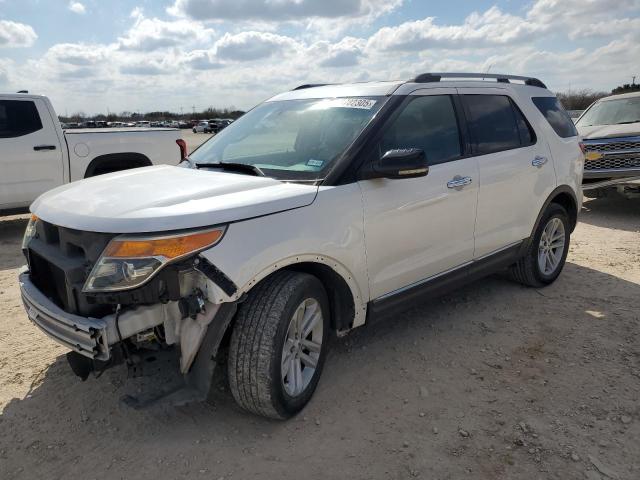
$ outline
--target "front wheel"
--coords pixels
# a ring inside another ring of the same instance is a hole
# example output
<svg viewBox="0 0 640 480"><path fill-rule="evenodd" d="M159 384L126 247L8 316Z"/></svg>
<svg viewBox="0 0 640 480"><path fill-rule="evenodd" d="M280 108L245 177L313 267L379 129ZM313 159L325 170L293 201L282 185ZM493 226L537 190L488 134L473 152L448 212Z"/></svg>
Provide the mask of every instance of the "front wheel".
<svg viewBox="0 0 640 480"><path fill-rule="evenodd" d="M312 275L297 272L281 271L261 282L250 292L246 301L240 305L231 338L228 366L230 388L235 400L242 408L256 414L277 419L286 419L296 414L307 404L316 388L326 356L330 312L326 293L320 281Z"/></svg>
<svg viewBox="0 0 640 480"><path fill-rule="evenodd" d="M524 256L510 268L510 274L517 281L525 285L535 287L541 287L549 284L556 280L564 266L568 252L570 240L570 226L567 211L560 205L553 203L547 208L535 232L532 240Z"/></svg>

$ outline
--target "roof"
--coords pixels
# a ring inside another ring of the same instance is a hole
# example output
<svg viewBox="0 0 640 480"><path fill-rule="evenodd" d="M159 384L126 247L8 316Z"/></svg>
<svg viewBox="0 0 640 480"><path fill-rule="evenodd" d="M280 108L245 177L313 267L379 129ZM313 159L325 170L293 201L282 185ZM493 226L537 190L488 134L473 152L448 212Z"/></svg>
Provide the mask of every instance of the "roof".
<svg viewBox="0 0 640 480"><path fill-rule="evenodd" d="M519 88L536 89L538 93L541 89L550 94L543 82L533 77L500 74L478 73L457 73L439 72L421 74L409 80L384 81L341 84L326 84L322 83L301 85L290 91L278 94L267 101L275 101L318 98L387 96L392 94L403 95L419 89L438 87L482 87Z"/></svg>

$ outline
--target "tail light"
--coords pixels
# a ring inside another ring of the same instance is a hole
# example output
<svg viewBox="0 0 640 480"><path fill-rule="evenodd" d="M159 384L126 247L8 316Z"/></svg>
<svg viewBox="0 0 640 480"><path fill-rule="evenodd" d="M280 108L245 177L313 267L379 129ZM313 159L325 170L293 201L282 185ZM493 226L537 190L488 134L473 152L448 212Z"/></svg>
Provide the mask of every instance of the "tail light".
<svg viewBox="0 0 640 480"><path fill-rule="evenodd" d="M179 147L180 151L180 161L183 161L187 156L187 147L186 143L184 139L178 139L177 138L176 143Z"/></svg>
<svg viewBox="0 0 640 480"><path fill-rule="evenodd" d="M583 142L579 142L579 146L583 154L587 154L585 153L587 152L585 144Z"/></svg>

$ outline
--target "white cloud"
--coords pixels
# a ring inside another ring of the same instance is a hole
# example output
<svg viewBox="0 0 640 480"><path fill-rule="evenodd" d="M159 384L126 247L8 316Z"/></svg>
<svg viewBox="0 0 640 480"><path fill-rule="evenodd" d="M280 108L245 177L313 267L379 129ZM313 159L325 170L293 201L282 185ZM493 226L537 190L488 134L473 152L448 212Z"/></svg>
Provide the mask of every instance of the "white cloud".
<svg viewBox="0 0 640 480"><path fill-rule="evenodd" d="M109 52L113 50L113 47L96 44L83 44L65 43L63 44L57 44L51 47L45 54L45 58L64 64L76 66L90 66L106 60L109 55Z"/></svg>
<svg viewBox="0 0 640 480"><path fill-rule="evenodd" d="M281 57L290 54L299 48L300 44L290 37L278 35L267 32L248 31L233 35L228 33L216 42L214 46L217 57L223 60L246 61L252 61L277 56Z"/></svg>
<svg viewBox="0 0 640 480"><path fill-rule="evenodd" d="M438 25L434 17L428 17L422 20L407 22L394 27L384 27L371 37L369 41L369 49L381 51L415 51L433 48L443 48L447 49L465 47L486 47L506 45L512 45L532 39L535 33L545 31L547 27L541 24L530 22L523 18L502 12L498 7L493 7L483 13L474 12L467 17L461 25Z"/></svg>
<svg viewBox="0 0 640 480"><path fill-rule="evenodd" d="M172 0L181 17L147 18L142 8L134 8L126 25L109 43L63 43L51 46L45 53L26 60L0 61L0 86L11 91L23 88L52 96L57 107L90 112L102 111L107 100L112 110L156 110L233 105L246 109L264 98L303 83L340 82L410 78L425 71L487 71L537 76L553 89L586 88L609 90L640 71L640 0L538 0L520 14L508 14L496 7L470 13L459 22L445 22L434 17L414 18L403 23L391 23L379 12L393 10L401 0L347 0L335 11L326 10L338 0L323 3L304 0L235 0ZM377 16L384 27L361 28ZM34 31L31 40L17 42L12 35L11 44L32 44L36 37ZM9 44L0 23L0 46ZM241 9L256 6L243 17L235 19Z"/></svg>
<svg viewBox="0 0 640 480"><path fill-rule="evenodd" d="M86 9L85 7L82 3L74 1L71 1L68 5L68 9L74 13L82 15L86 13Z"/></svg>
<svg viewBox="0 0 640 480"><path fill-rule="evenodd" d="M218 61L215 56L215 53L207 50L194 50L194 51L185 53L182 57L181 63L196 70L211 70L223 68L224 64Z"/></svg>
<svg viewBox="0 0 640 480"><path fill-rule="evenodd" d="M403 0L274 0L270 1L258 0L175 0L173 6L168 9L169 13L178 16L185 16L200 20L224 20L245 21L250 20L275 21L309 20L315 18L329 18L378 16L389 11L399 5Z"/></svg>
<svg viewBox="0 0 640 480"><path fill-rule="evenodd" d="M135 23L124 36L118 39L121 48L127 50L149 51L186 44L198 44L202 47L207 47L211 44L215 31L210 28L205 28L201 23L185 20L164 21L157 18L145 18L141 9L134 9L131 16L135 18Z"/></svg>
<svg viewBox="0 0 640 480"><path fill-rule="evenodd" d="M5 20L0 20L0 48L5 47L31 47L37 38L37 35L31 26L17 22Z"/></svg>
<svg viewBox="0 0 640 480"><path fill-rule="evenodd" d="M311 58L320 58L318 65L321 67L334 67L338 68L345 67L352 67L358 65L361 59L364 55L364 49L367 42L363 39L351 37L346 37L334 44L329 42L320 42L312 46L310 54ZM317 50L317 53L312 50Z"/></svg>

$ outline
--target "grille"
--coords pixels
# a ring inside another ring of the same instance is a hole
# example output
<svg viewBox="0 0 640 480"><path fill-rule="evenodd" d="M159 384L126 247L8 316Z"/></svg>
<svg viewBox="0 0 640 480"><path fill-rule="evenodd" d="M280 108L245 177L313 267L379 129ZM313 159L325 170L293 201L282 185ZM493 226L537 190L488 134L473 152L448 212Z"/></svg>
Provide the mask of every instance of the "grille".
<svg viewBox="0 0 640 480"><path fill-rule="evenodd" d="M30 271L30 277L35 286L47 297L66 312L75 314L90 315L97 314L99 307L89 304L86 298L80 294L87 276L93 266L108 243L115 235L79 231L61 227L39 220L36 225L37 236L29 241L28 252Z"/></svg>
<svg viewBox="0 0 640 480"><path fill-rule="evenodd" d="M640 168L640 152L637 157L633 158L625 157L607 156L595 161L585 161L585 170L610 169Z"/></svg>
<svg viewBox="0 0 640 480"><path fill-rule="evenodd" d="M587 151L608 152L616 151L635 150L640 150L640 141L620 141L622 142L602 143L589 143L585 142L584 144Z"/></svg>

